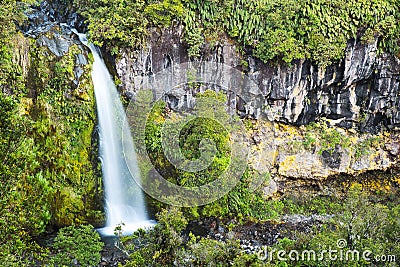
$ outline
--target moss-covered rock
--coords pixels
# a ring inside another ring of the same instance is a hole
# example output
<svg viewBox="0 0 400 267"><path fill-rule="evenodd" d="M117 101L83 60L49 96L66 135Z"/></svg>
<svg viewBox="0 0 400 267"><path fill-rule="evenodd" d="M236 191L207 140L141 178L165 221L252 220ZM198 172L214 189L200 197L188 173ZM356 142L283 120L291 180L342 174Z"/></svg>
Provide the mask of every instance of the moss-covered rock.
<svg viewBox="0 0 400 267"><path fill-rule="evenodd" d="M351 130L345 130L327 126L326 122L315 123L305 127L298 127L276 123L264 122L260 120L249 130L250 141L252 144L249 165L252 169L261 173L270 172L272 179L281 183L280 191L285 192L285 181L296 179L300 186L305 180L317 184L324 181L330 177L341 175L358 175L370 171L383 170L396 167L399 162L399 151L398 146L399 134L395 132L391 133L383 132L374 135L366 133L361 134Z"/></svg>
<svg viewBox="0 0 400 267"><path fill-rule="evenodd" d="M56 24L50 27L45 27L29 37L17 32L9 36L10 43L7 47L11 53L9 65L16 66L7 70L7 76L3 76L5 83L0 82L0 95L2 116L5 120L0 125L0 158L4 159L0 171L0 210L4 217L4 223L0 223L1 239L1 253L16 255L23 255L25 250L32 251L35 243L31 243L30 238L39 235L47 229L75 224L90 223L99 226L104 222L101 174L97 157L97 136L95 132L96 117L94 92L91 80L91 58L85 46L81 45L77 37L68 27ZM16 262L24 257L16 257Z"/></svg>

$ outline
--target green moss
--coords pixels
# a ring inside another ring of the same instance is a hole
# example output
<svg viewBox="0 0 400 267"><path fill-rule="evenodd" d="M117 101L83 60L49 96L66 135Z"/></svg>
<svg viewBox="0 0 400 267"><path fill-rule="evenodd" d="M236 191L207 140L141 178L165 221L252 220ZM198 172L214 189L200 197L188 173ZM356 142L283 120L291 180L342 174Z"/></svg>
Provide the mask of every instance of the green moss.
<svg viewBox="0 0 400 267"><path fill-rule="evenodd" d="M77 87L73 81L77 54L84 53L75 45L70 47L70 51L65 57L57 58L49 53L45 47L37 47L35 40L27 41L25 49L29 52L29 71L22 81L23 86L12 91L10 96L0 93L1 116L0 123L0 156L3 160L0 169L0 211L4 215L0 224L1 237L0 246L1 253L8 251L22 261L21 255L31 255L24 250L33 251L31 237L41 234L49 224L61 226L91 222L98 223L103 220L101 196L101 183L96 167L95 144L92 139L95 122L95 107L94 94L90 76L91 65L83 66L84 72ZM13 243L16 239L20 244Z"/></svg>
<svg viewBox="0 0 400 267"><path fill-rule="evenodd" d="M308 149L313 147L317 144L321 145L320 146L320 150L317 152L321 155L323 151L327 151L331 154L337 146L339 146L343 149L349 148L351 143L350 139L347 135L342 133L338 130L336 128L330 127L324 122L313 122L307 125L306 128L307 132L304 138L303 143L304 148Z"/></svg>
<svg viewBox="0 0 400 267"><path fill-rule="evenodd" d="M371 151L374 147L378 147L382 140L382 138L380 137L369 137L371 138L367 138L367 139L357 143L354 148L354 155L355 159L358 159L363 156L368 155L372 152Z"/></svg>
<svg viewBox="0 0 400 267"><path fill-rule="evenodd" d="M312 150L313 146L314 148L316 144L316 136L313 134L309 132L307 132L304 137L304 139L302 143L303 147L307 150Z"/></svg>
<svg viewBox="0 0 400 267"><path fill-rule="evenodd" d="M95 105L93 88L90 79L90 65L84 67L84 73L80 79L78 87L73 84L77 54L84 53L74 44L70 49L68 54L59 60L49 57L45 58L45 50L39 48L33 56L34 63L41 60L40 66L36 68L37 76L42 78L35 87L39 89L39 85L46 84L37 96L36 104L32 114L36 121L36 142L41 146L44 160L42 164L48 169L48 173L54 185L62 187L54 193L57 200L52 206L53 213L58 215L53 217L54 224L63 225L69 225L73 223L82 223L95 219L99 205L98 201L99 185L97 175L93 169L92 134L95 123Z"/></svg>

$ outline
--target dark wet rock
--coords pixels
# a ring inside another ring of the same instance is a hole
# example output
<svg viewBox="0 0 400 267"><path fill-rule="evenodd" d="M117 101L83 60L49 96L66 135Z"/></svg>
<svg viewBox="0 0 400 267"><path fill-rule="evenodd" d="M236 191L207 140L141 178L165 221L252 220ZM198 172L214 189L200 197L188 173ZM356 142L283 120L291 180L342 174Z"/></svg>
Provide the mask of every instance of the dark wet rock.
<svg viewBox="0 0 400 267"><path fill-rule="evenodd" d="M60 57L68 53L70 45L73 44L72 40L64 38L64 36L57 34L52 35L54 36L48 37L46 35L42 35L38 37L37 41L40 46L46 46L52 53L58 57Z"/></svg>
<svg viewBox="0 0 400 267"><path fill-rule="evenodd" d="M73 29L75 29L79 32L84 32L83 19L74 10L71 3L59 0L47 1L43 1L38 5L32 6L26 13L28 18L26 22L19 27L26 37L34 38L39 46L46 46L52 54L58 57L62 57L68 53L71 46L75 44L80 45L82 51L87 51L86 47L81 44ZM76 61L77 65L84 65L88 64L86 52L84 52L76 57ZM79 69L77 73L79 77Z"/></svg>
<svg viewBox="0 0 400 267"><path fill-rule="evenodd" d="M71 52L70 48L73 46L78 46L81 52L75 53L75 66L73 72L75 77L72 81L75 87L79 87L81 82L81 78L85 71L85 66L89 64L88 53L88 49L80 41L74 31L83 27L79 27L83 20L73 11L72 4L62 2L57 0L53 1L44 1L28 10L27 13L28 20L24 25L20 25L20 29L27 38L31 38L36 40L36 45L40 47L46 47L49 53L59 58L66 56Z"/></svg>
<svg viewBox="0 0 400 267"><path fill-rule="evenodd" d="M393 142L387 143L385 145L386 150L388 150L391 155L394 156L398 156L400 153L400 142L396 140L391 141Z"/></svg>
<svg viewBox="0 0 400 267"><path fill-rule="evenodd" d="M336 147L334 151L330 151L324 150L322 153L322 162L331 168L336 168L340 167L340 166L342 155L337 147Z"/></svg>
<svg viewBox="0 0 400 267"><path fill-rule="evenodd" d="M191 232L197 236L207 238L211 238L220 241L225 241L228 239L235 240L239 240L241 248L247 254L256 253L264 246L271 246L277 243L281 239L286 237L295 240L298 233L311 233L324 224L328 224L333 217L333 215L312 215L308 216L295 214L284 216L280 221L252 222L248 222L242 225L235 226L232 230L221 233L214 233L198 234ZM191 221L185 234L187 235L191 231L188 229L196 229L196 226L211 227L215 220L212 218L205 218L201 220ZM234 221L225 222L226 225L238 223Z"/></svg>
<svg viewBox="0 0 400 267"><path fill-rule="evenodd" d="M103 237L102 240L105 244L104 248L101 252L101 262L97 265L100 266L108 266L106 267L118 266L118 263L123 264L127 261L128 257L124 252L119 249L116 245L117 240L116 237Z"/></svg>
<svg viewBox="0 0 400 267"><path fill-rule="evenodd" d="M311 224L314 222L319 222L321 223L326 222L334 218L334 216L332 215L318 215L314 214L309 216L299 214L295 214L293 215L285 215L282 219L284 222L292 224L306 223L310 223Z"/></svg>
<svg viewBox="0 0 400 267"><path fill-rule="evenodd" d="M197 236L207 236L205 235L209 234L209 229L204 225L202 221L193 221L189 223L185 232L188 234L190 232Z"/></svg>
<svg viewBox="0 0 400 267"><path fill-rule="evenodd" d="M62 23L67 25L71 28L75 28L80 32L85 32L87 28L83 18L76 11L73 6L72 1L58 0L47 0L39 2L41 4L34 5L26 12L27 18L28 16L27 22L20 26L21 31L23 31L27 36L34 37L38 34L47 32L56 25L62 24Z"/></svg>

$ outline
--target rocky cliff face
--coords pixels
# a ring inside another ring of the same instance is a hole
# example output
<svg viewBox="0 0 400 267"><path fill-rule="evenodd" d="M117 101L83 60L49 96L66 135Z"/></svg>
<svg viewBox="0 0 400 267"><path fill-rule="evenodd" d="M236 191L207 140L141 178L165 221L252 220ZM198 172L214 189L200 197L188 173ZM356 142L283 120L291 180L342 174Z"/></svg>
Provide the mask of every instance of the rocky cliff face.
<svg viewBox="0 0 400 267"><path fill-rule="evenodd" d="M356 127L362 132L378 132L382 126L393 129L400 125L399 100L399 87L400 61L395 57L378 51L377 42L366 44L353 40L349 40L345 57L342 61L325 68L314 64L308 60L295 61L290 67L284 64L266 64L250 56L238 54L235 42L225 37L221 37L220 41L212 47L209 43L203 47L201 60L223 63L240 70L247 74L258 87L259 91L252 99L259 99L250 103L243 103L243 99L238 98L235 102L235 108L240 112L258 118L265 115L269 120L298 125L307 124L321 117L329 119L331 124L337 124L341 127L346 128ZM180 64L190 61L187 54L187 46L183 40L183 34L182 27L177 26L163 31L157 30L151 31L146 48L141 51L123 51L121 56L116 62L117 73L122 82L122 86L125 91L133 94L140 89L144 80L151 75L155 75L160 71L172 67L174 72L181 72ZM175 94L175 101L195 95L196 91L183 94ZM234 76L222 78L234 81Z"/></svg>
<svg viewBox="0 0 400 267"><path fill-rule="evenodd" d="M26 42L30 40L34 40L33 47L38 47L47 51L48 55L47 60L59 61L70 53L71 47L77 47L80 51L75 55L75 64L73 72L74 76L73 82L75 86L72 90L78 88L84 73L84 67L89 64L88 53L88 49L79 40L78 36L74 33L72 29L80 30L84 29L83 19L68 6L57 1L48 2L43 0L40 5L32 7L26 14L28 19L24 24L19 26L20 30L24 34ZM26 56L15 62L19 65L25 66L29 65L29 56ZM15 54L21 54L20 51ZM28 76L28 71L25 72Z"/></svg>
<svg viewBox="0 0 400 267"><path fill-rule="evenodd" d="M221 37L220 41L212 47L209 43L203 47L201 60L226 64L246 74L257 88L250 94L244 89L228 93L228 104L243 116L257 119L247 134L248 141L251 147L249 163L252 169L262 175L271 176L270 182L264 182L263 190L267 196L285 190L285 184L292 184L293 178L297 180L294 187L307 183L319 184L329 177L342 174L356 175L370 170L384 170L396 166L399 160L399 134L395 131L400 124L399 101L400 59L379 51L376 41L366 44L350 39L343 60L327 67L318 66L309 60L296 61L290 66L283 64L266 64L248 54L244 55L239 54L235 42L226 37ZM138 51L124 50L116 60L115 65L118 77L121 81L121 89L127 94L134 97L137 92L145 87L150 77L157 78L165 69L177 75L189 71L184 63L194 61L188 58L187 46L183 40L182 27L176 26L166 30L152 30L145 49ZM169 91L164 98L174 110L189 104L201 88L194 89L188 88ZM224 86L215 89L233 88L238 80L237 73L220 72L216 74L217 83ZM303 126L315 121L319 122L310 126ZM247 95L242 96L238 91Z"/></svg>

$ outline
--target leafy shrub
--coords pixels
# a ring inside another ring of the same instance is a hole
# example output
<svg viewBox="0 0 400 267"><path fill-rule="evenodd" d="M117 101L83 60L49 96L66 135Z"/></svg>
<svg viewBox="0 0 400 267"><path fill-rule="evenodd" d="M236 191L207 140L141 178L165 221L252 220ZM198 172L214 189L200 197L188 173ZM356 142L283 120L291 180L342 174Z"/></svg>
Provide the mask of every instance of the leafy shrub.
<svg viewBox="0 0 400 267"><path fill-rule="evenodd" d="M48 197L51 193L51 189L49 183L44 174L40 169L40 163L37 158L38 148L35 144L34 139L26 134L27 130L32 127L32 122L27 118L19 115L19 104L16 97L6 96L0 92L0 156L1 160L0 169L0 212L2 215L0 222L0 260L11 265L15 262L17 266L22 264L30 254L37 250L37 245L30 239L44 232L45 228L51 217L50 208L48 201Z"/></svg>
<svg viewBox="0 0 400 267"><path fill-rule="evenodd" d="M145 7L144 11L146 16L148 16L153 25L160 25L166 27L170 26L173 19L181 17L183 13L183 6L180 0L164 0L161 2L151 3Z"/></svg>
<svg viewBox="0 0 400 267"><path fill-rule="evenodd" d="M122 0L112 1L104 0L100 1L94 0L74 0L74 4L77 8L87 19L89 23L88 27L91 40L96 44L101 46L105 42L112 47L114 52L118 51L117 47L126 47L137 48L143 45L147 36L147 28L153 25L165 27L170 25L174 19L178 17L182 14L183 10L182 3L178 0L149 1L139 0Z"/></svg>
<svg viewBox="0 0 400 267"><path fill-rule="evenodd" d="M350 138L346 135L337 130L336 128L330 127L325 123L327 122L322 121L317 123L313 122L306 126L307 131L303 143L304 148L309 149L318 144L320 145L320 150L317 152L320 154L325 151L332 153L338 145L339 146L344 149L349 147L351 143Z"/></svg>
<svg viewBox="0 0 400 267"><path fill-rule="evenodd" d="M223 93L218 94L209 90L203 94L199 94L196 96L202 99L201 104L195 107L201 112L211 112L211 114L197 117L188 117L188 123L180 117L178 112L167 112L166 104L162 102L157 103L152 110L146 123L145 140L146 148L156 170L161 173L171 182L183 186L189 187L202 185L218 179L230 163L230 156L231 142L228 131L219 122L225 119L213 117L214 115L223 117L228 116L220 99L227 99ZM199 159L206 160L208 165L205 169L197 172L191 172L179 169L169 162L168 158L165 155L175 156L176 151L174 147L162 146L162 131L167 132L172 132L179 137L179 144L180 151L187 162ZM213 151L215 147L215 155L205 156L208 151ZM210 106L211 105L219 112L214 113ZM212 142L201 142L208 139ZM151 172L144 175L150 176ZM210 162L207 161L210 157Z"/></svg>
<svg viewBox="0 0 400 267"><path fill-rule="evenodd" d="M182 212L176 206L168 209L164 209L157 214L158 224L154 226L154 228L148 230L147 232L142 229L140 229L131 236L120 237L122 248L130 254L130 259L125 266L171 266L177 253L185 242L181 233L186 227L188 222Z"/></svg>
<svg viewBox="0 0 400 267"><path fill-rule="evenodd" d="M79 266L96 266L100 262L101 256L100 252L103 248L103 244L100 240L100 237L98 233L94 231L93 226L89 225L82 225L80 226L70 226L61 229L54 241L53 247L57 252L54 258L54 263L57 265L65 265L70 266L74 265Z"/></svg>
<svg viewBox="0 0 400 267"><path fill-rule="evenodd" d="M381 137L369 137L371 138L367 138L367 139L357 143L355 147L355 150L354 157L357 159L364 155L369 155L369 154L374 147L379 147L380 143L381 143L382 139Z"/></svg>
<svg viewBox="0 0 400 267"><path fill-rule="evenodd" d="M177 266L230 266L229 262L234 260L237 255L241 254L239 242L237 241L228 240L225 242L204 238L196 238L194 235L190 234L190 239L185 249L182 248L179 252L177 256L176 262Z"/></svg>

